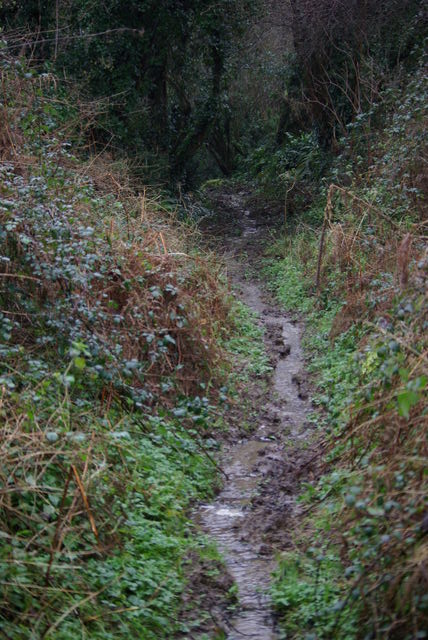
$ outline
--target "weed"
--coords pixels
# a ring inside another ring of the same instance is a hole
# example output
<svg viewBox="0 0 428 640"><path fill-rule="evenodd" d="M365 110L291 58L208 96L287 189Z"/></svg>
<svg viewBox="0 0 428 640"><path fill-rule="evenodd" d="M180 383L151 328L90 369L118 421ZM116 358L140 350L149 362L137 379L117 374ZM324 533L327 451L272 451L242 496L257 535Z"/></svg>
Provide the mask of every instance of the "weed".
<svg viewBox="0 0 428 640"><path fill-rule="evenodd" d="M251 375L262 378L272 371L268 356L263 341L263 330L258 322L256 313L252 311L240 301L235 300L232 308L231 317L237 329L236 335L227 341L227 348L229 352L238 356L244 366L243 372L239 376L239 380L243 382L247 381Z"/></svg>

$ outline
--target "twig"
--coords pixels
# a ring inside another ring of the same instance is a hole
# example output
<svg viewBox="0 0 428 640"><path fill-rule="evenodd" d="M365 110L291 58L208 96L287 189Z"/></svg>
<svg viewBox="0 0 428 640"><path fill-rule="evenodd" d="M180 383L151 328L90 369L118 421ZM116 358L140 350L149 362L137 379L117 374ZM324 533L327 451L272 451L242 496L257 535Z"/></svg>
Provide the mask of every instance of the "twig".
<svg viewBox="0 0 428 640"><path fill-rule="evenodd" d="M91 527L98 544L99 544L99 537L97 529L93 515L91 511L88 499L84 489L83 484L81 480L75 465L71 465L79 490L81 494L84 505L87 512Z"/></svg>
<svg viewBox="0 0 428 640"><path fill-rule="evenodd" d="M51 635L54 630L75 610L86 603L95 598L99 595L115 582L116 582L122 577L122 573L109 583L105 585L100 589L97 592L89 594L88 596L75 603L64 612L42 635L42 639L46 638Z"/></svg>
<svg viewBox="0 0 428 640"><path fill-rule="evenodd" d="M5 273L0 273L0 277L7 277L25 279L41 282L41 280L42 279L31 276L19 274Z"/></svg>

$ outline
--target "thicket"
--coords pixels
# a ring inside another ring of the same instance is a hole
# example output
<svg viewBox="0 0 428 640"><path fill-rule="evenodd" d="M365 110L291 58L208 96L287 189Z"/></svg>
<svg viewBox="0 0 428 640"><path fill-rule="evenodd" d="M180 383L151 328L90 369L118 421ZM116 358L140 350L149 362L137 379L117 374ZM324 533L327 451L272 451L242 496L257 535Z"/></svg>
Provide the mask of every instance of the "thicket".
<svg viewBox="0 0 428 640"><path fill-rule="evenodd" d="M303 212L310 209L315 212L314 204L318 200L325 201L327 188L332 182L348 187L357 169L364 175L376 159L370 148L373 138L388 123L394 107L393 102L416 72L427 31L427 16L425 4L416 0L354 3L325 0L318 2L308 1L284 4L274 3L279 11L276 22L287 26L281 45L274 46L275 60L280 60L280 68L275 68L275 81L256 119L262 134L256 137L256 145L247 144L239 168L241 175L252 182L259 191L281 205L288 217L299 218ZM313 222L323 223L323 208L322 203ZM263 77L264 67L255 65L254 75Z"/></svg>
<svg viewBox="0 0 428 640"><path fill-rule="evenodd" d="M391 0L355 2L328 0L283 3L279 0L225 0L211 4L196 0L189 3L143 0L127 3L111 0L103 3L103 11L80 0L28 2L1 0L0 21L6 29L8 50L38 60L56 73L73 79L90 99L102 105L87 137L98 149L105 145L133 159L134 171L177 188L177 183L194 188L200 181L216 174L229 176L237 170L254 181L275 200L287 198L293 211L308 206L317 194L320 180L341 148L341 138L349 137L349 128L365 113L373 122L381 116L378 108L381 90L400 69L411 69L414 47L420 43L426 28L426 9L422 0Z"/></svg>
<svg viewBox="0 0 428 640"><path fill-rule="evenodd" d="M0 4L0 22L6 26L8 52L20 53L44 63L58 74L73 78L90 99L102 101L103 108L92 126L91 139L97 146L107 145L134 160L134 169L153 181L195 183L194 172L212 172L216 161L225 173L231 172L228 86L231 55L246 30L256 5L255 0L223 0L212 4L197 0L182 2L135 0L128 2L109 0L101 6L80 0L31 2L16 0L3 0Z"/></svg>
<svg viewBox="0 0 428 640"><path fill-rule="evenodd" d="M0 147L0 409L1 431L0 456L0 570L1 586L0 627L5 638L74 638L87 635L93 638L167 638L187 628L180 615L181 598L186 582L186 558L201 552L202 544L194 534L188 519L188 509L195 500L211 495L216 473L214 431L219 422L219 390L228 369L224 346L231 306L226 283L214 258L197 250L198 235L189 223L178 221L175 208L148 190L137 190L124 163L102 154L86 160L78 145L85 141L87 105L76 100L53 74L43 72L8 54L5 46L0 53L1 94Z"/></svg>

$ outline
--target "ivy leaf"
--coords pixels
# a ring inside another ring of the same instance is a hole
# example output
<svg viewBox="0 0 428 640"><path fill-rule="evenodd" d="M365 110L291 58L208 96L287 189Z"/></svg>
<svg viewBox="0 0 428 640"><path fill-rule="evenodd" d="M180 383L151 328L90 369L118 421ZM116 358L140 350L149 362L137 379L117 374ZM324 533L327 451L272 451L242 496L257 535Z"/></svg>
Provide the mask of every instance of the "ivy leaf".
<svg viewBox="0 0 428 640"><path fill-rule="evenodd" d="M398 394L397 398L399 415L408 419L410 415L410 409L418 403L421 395L414 391L410 390L406 390Z"/></svg>
<svg viewBox="0 0 428 640"><path fill-rule="evenodd" d="M86 366L86 362L84 358L82 357L77 357L75 358L74 359L74 366L78 369L83 370Z"/></svg>
<svg viewBox="0 0 428 640"><path fill-rule="evenodd" d="M414 388L422 390L426 387L428 380L427 376L423 376L425 375L419 377L414 380Z"/></svg>

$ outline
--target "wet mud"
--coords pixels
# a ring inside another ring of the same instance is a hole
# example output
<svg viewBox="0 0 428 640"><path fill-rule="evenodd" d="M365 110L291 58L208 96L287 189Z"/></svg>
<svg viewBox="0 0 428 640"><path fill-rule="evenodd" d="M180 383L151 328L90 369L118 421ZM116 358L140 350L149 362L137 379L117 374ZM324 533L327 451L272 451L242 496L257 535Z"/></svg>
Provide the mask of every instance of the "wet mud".
<svg viewBox="0 0 428 640"><path fill-rule="evenodd" d="M231 616L218 611L216 615L228 639L274 640L278 637L275 630L275 620L269 597L271 574L275 566L275 555L289 544L292 525L297 509L295 500L302 471L309 459L310 449L298 445L310 439L310 429L307 419L310 408L307 377L301 343L302 325L279 309L266 292L255 271L263 234L263 222L245 206L246 200L245 194L221 194L214 204L221 217L215 228L208 230L211 236L217 236L223 251L233 289L243 302L255 311L264 330L266 348L273 365L268 391L260 391L255 380L244 393L254 395L259 403L255 428L251 433L225 445L221 463L227 479L213 503L200 505L196 519L203 531L216 541L219 550L224 556L226 567L237 588L239 604ZM249 267L254 274L248 278Z"/></svg>

